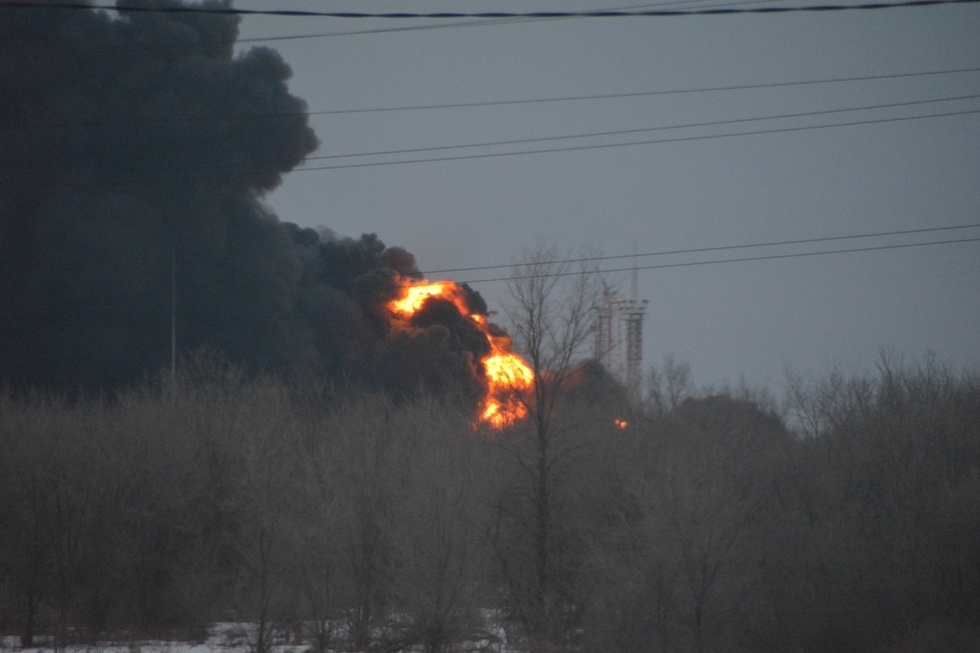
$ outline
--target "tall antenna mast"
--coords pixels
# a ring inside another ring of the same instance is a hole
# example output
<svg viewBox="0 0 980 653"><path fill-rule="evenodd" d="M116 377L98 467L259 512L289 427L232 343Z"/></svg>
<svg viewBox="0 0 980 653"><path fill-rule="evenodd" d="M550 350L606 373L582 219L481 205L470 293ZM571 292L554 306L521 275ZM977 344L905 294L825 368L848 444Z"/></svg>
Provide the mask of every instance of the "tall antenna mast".
<svg viewBox="0 0 980 653"><path fill-rule="evenodd" d="M634 265L631 278L631 299L620 299L616 291L603 284L602 298L596 309L594 358L623 383L633 404L638 405L642 395L643 337L643 325L648 302L639 299L638 282L638 262L634 251Z"/></svg>
<svg viewBox="0 0 980 653"><path fill-rule="evenodd" d="M638 299L638 265L636 257L634 253L634 267L632 271L631 278L631 300L635 303Z"/></svg>
<svg viewBox="0 0 980 653"><path fill-rule="evenodd" d="M633 403L637 405L641 397L643 354L642 349L643 325L647 304L646 300L638 300L638 274L637 259L634 257L634 265L631 278L631 298L626 304L624 317L626 325L626 368L625 379L627 390Z"/></svg>
<svg viewBox="0 0 980 653"><path fill-rule="evenodd" d="M171 300L171 344L170 361L171 383L173 387L176 387L176 289L176 246L172 250Z"/></svg>

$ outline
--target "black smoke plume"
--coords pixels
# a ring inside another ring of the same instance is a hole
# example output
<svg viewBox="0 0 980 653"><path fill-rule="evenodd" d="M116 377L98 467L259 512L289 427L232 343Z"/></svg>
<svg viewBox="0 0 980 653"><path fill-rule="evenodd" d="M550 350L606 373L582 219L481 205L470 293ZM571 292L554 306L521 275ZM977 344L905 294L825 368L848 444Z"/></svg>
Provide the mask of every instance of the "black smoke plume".
<svg viewBox="0 0 980 653"><path fill-rule="evenodd" d="M415 258L403 249L386 247L374 234L346 240L278 220L261 200L319 144L308 123L306 103L288 92L289 67L274 50L259 47L234 55L239 17L221 14L127 11L127 7L176 8L179 0L119 0L116 11L54 9L41 2L29 9L0 9L0 381L13 386L69 389L114 387L166 368L170 359L172 282L176 278L176 333L182 354L205 346L252 370L312 373L334 381L384 388L396 394L458 387L465 376L476 393L473 354L487 344L458 329L459 315L434 313L410 329L394 333L383 310L398 275L418 276ZM228 7L227 0L206 2L204 7Z"/></svg>

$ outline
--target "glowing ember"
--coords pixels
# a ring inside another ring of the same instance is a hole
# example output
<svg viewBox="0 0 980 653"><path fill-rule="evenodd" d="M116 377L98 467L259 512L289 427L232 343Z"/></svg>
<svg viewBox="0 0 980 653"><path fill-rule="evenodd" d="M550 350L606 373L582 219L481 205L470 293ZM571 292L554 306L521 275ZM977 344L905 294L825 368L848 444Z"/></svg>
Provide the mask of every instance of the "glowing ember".
<svg viewBox="0 0 980 653"><path fill-rule="evenodd" d="M625 429L629 427L629 422L625 420L617 418L613 421L617 429Z"/></svg>
<svg viewBox="0 0 980 653"><path fill-rule="evenodd" d="M511 350L511 341L508 336L492 334L485 315L471 313L462 287L452 281L427 282L402 279L400 297L388 303L388 308L395 317L403 319L409 318L422 308L428 299L435 297L452 302L462 315L471 319L486 336L491 350L479 360L489 391L481 401L476 421L498 429L507 428L527 416L527 407L523 401L534 382L534 373L522 358Z"/></svg>

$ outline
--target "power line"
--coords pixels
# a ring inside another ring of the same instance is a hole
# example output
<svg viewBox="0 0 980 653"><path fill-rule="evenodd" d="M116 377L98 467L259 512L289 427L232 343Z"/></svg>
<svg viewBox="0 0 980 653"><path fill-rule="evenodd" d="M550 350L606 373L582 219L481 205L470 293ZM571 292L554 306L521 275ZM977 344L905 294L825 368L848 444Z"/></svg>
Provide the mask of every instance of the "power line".
<svg viewBox="0 0 980 653"><path fill-rule="evenodd" d="M980 0L906 0L892 3L876 2L841 5L813 5L769 7L721 7L694 9L615 10L573 11L507 12L334 12L282 9L276 10L237 9L232 7L168 6L161 7L141 6L126 6L124 12L221 14L226 15L343 18L408 19L509 18L612 18L635 17L667 17L746 14L776 14L810 12L834 12L856 10L872 10L976 3ZM116 6L96 5L81 3L38 4L28 1L1 0L0 8L63 10L118 10Z"/></svg>
<svg viewBox="0 0 980 653"><path fill-rule="evenodd" d="M977 114L980 109L970 109L961 111L875 119L817 125L799 126L722 134L711 134L611 143L525 150L513 152L498 152L389 161L317 166L295 167L290 172L308 172L468 160L592 150L647 145L677 143L835 128ZM134 185L162 180L160 176L122 179L114 179L102 177L80 180L44 180L18 184L0 183L0 188L11 189L92 186L121 186ZM397 153L406 153L540 141L598 136L603 134L587 134L465 145L433 147L387 152L309 157L305 160L366 156ZM176 173L166 178L172 181L215 180L253 177L255 172L246 173L188 174ZM764 118L739 119L694 125L667 126L636 130L626 130L620 133L674 129L699 126L709 126L767 119L771 120L795 116L789 115ZM858 109L837 109L825 113L862 110ZM250 162L247 166L254 167L257 162ZM283 170L275 174L285 174L290 171ZM816 115L823 112L813 112L805 115ZM241 167L237 163L226 167ZM264 161L259 163L271 164L275 162Z"/></svg>
<svg viewBox="0 0 980 653"><path fill-rule="evenodd" d="M268 37L250 37L237 39L235 43L261 43L273 41L300 40L304 39L327 38L341 36L351 36L405 32L468 27L480 27L528 22L527 19L514 19L478 20L446 24L433 24L417 26L382 28L351 31L308 34L285 35Z"/></svg>
<svg viewBox="0 0 980 653"><path fill-rule="evenodd" d="M564 259L552 261L556 264L582 263L686 254L716 252L743 249L819 243L836 241L871 238L876 238L957 230L980 228L980 223L968 224L859 234L764 242L756 243L656 251L637 254L606 255ZM512 264L475 266L427 271L420 273L425 275L513 268Z"/></svg>
<svg viewBox="0 0 980 653"><path fill-rule="evenodd" d="M445 29L520 24L532 22L543 22L557 19L553 18L505 18L503 19L471 20L449 24L441 23L416 26L384 28L339 32L287 35L267 37L255 37L238 39L237 43L244 43L323 38L342 36L366 35L399 32L418 31L436 29ZM654 3L617 8L621 10L689 4L682 0L675 0L668 2ZM746 2L735 2L716 4L711 7L761 4L769 4L784 0L750 0Z"/></svg>
<svg viewBox="0 0 980 653"><path fill-rule="evenodd" d="M980 237L955 239L806 252L752 256L704 261L689 261L596 270L600 274L607 274L632 271L701 266L742 262L763 261L838 254L867 252L930 246L980 242ZM746 248L822 242L859 238L880 237L974 228L980 227L980 224L970 224L854 235L792 240L740 245L696 248L682 250L647 253L638 256L698 253ZM162 299L157 302L106 302L64 307L34 307L24 310L7 312L14 315L25 313L48 315L77 313L86 311L131 310L135 304L154 305L162 311L167 308L169 299ZM579 270L553 273L528 275L510 275L492 278L461 280L455 282L471 284L521 280L530 278L571 276L580 274ZM556 264L598 261L631 258L635 255L616 255L558 260ZM493 265L422 272L419 274L428 275L446 272L487 270L516 267L512 265ZM186 298L181 302L184 307L214 304L210 299L195 299Z"/></svg>
<svg viewBox="0 0 980 653"><path fill-rule="evenodd" d="M980 108L960 111L864 120L818 125L800 126L721 134L715 134L632 141L621 143L585 145L506 152L413 159L394 161L359 163L295 168L294 172L305 172L375 167L386 166L482 159L591 150L661 144L677 143L773 134L888 123L925 119L980 114Z"/></svg>
<svg viewBox="0 0 980 653"><path fill-rule="evenodd" d="M259 42L332 37L337 36L363 35L395 32L416 31L435 29L448 29L466 27L477 27L542 21L552 19L529 19L514 18L510 19L480 20L470 20L449 24L441 23L416 26L387 28L315 34L288 35L276 37L261 37L238 39L237 43ZM655 6L681 4L677 1L673 1L643 6ZM764 3L769 0L757 0Z"/></svg>
<svg viewBox="0 0 980 653"><path fill-rule="evenodd" d="M980 242L980 237L966 238L891 245L871 246L854 248L783 254L764 255L713 260L670 263L605 269L595 271L600 274L624 272L630 272L634 270L648 270L725 264L742 262L763 261L852 253L879 251L929 246ZM523 275L511 275L502 277L468 280L461 280L457 282L470 284L520 280L544 277L558 277L579 275L580 271L563 271L554 273Z"/></svg>
<svg viewBox="0 0 980 653"><path fill-rule="evenodd" d="M307 160L349 158L354 157L375 156L482 147L522 144L560 140L576 139L642 133L656 131L705 127L763 121L817 116L841 113L903 107L940 102L960 101L980 98L980 94L971 95L870 105L857 107L834 109L765 116L652 127L547 137L540 137L459 145L441 146L337 155L326 155L307 157Z"/></svg>
<svg viewBox="0 0 980 653"><path fill-rule="evenodd" d="M620 99L667 95L752 90L810 85L907 78L912 77L979 72L979 67L935 71L861 76L785 82L776 82L736 85L674 89L587 95L488 101L368 108L332 110L309 112L309 115L325 115L388 112L483 107L594 100Z"/></svg>
<svg viewBox="0 0 980 653"><path fill-rule="evenodd" d="M686 88L556 97L417 105L360 108L260 114L220 116L180 116L150 119L122 119L35 123L0 126L0 130L101 125L107 124L118 125L163 124L175 122L207 122L288 118L298 118L317 115L332 115L472 108L547 103L620 99L643 97L766 89L827 84L885 80L980 72L980 67L964 68L930 71L792 81L755 83L751 84ZM918 102L946 101L942 99Z"/></svg>

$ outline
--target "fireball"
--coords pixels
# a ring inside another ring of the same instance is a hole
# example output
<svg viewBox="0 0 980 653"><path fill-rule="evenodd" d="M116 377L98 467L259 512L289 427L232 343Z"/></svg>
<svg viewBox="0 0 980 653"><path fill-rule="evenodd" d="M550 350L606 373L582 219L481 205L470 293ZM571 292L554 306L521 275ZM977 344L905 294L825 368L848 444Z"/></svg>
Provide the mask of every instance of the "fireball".
<svg viewBox="0 0 980 653"><path fill-rule="evenodd" d="M420 310L430 298L436 297L452 302L463 316L469 318L486 337L489 344L489 351L479 359L479 368L486 382L487 392L480 402L476 422L497 429L507 428L525 418L528 412L525 399L534 382L534 373L522 357L512 351L510 338L491 331L485 315L472 313L469 307L464 290L459 284L448 280L433 282L402 279L398 297L388 303L388 309L395 318L407 320Z"/></svg>
<svg viewBox="0 0 980 653"><path fill-rule="evenodd" d="M480 406L478 421L499 429L508 427L527 416L527 407L524 402L524 398L533 385L534 375L531 369L520 356L510 351L510 338L489 335L492 351L482 361L489 389Z"/></svg>
<svg viewBox="0 0 980 653"><path fill-rule="evenodd" d="M389 303L389 308L395 315L405 318L409 317L421 309L427 300L432 297L438 297L452 302L463 315L473 317L469 315L469 311L463 291L455 282L450 281L422 282L409 282L416 285L402 285L401 290L401 297Z"/></svg>

